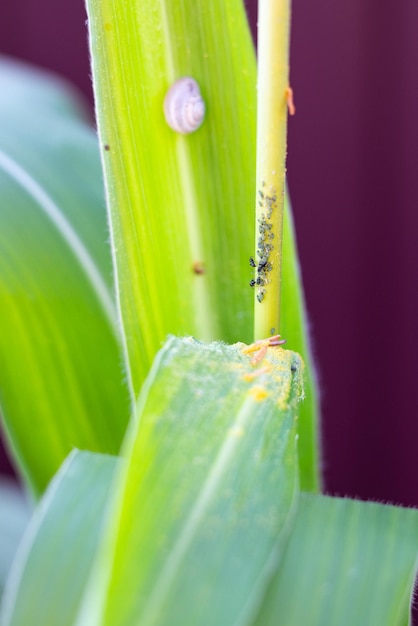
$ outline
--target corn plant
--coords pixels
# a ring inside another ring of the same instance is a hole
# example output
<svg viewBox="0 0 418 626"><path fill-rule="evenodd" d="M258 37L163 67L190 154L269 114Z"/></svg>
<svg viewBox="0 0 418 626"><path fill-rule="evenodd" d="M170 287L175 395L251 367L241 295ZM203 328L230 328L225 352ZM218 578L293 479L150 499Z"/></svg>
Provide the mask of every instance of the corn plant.
<svg viewBox="0 0 418 626"><path fill-rule="evenodd" d="M289 0L260 0L258 66L241 0L131 0L86 0L98 134L88 126L81 103L67 85L36 70L5 59L0 62L0 194L0 294L0 407L8 443L32 504L28 505L10 484L0 483L1 626L142 626L399 625L407 624L418 546L418 511L321 495L318 403L290 205L285 182L286 124L294 108L289 80Z"/></svg>

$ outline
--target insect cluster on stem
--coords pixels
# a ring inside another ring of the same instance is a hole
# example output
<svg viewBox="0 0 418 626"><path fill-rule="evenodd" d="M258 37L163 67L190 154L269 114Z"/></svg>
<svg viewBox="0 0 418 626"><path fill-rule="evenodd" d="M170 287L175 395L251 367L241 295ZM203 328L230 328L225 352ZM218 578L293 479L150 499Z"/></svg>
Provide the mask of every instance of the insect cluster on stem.
<svg viewBox="0 0 418 626"><path fill-rule="evenodd" d="M265 286L270 282L269 274L273 268L271 257L274 247L273 242L274 238L273 225L271 220L274 210L277 206L277 196L274 188L271 188L267 194L264 181L262 184L263 189L258 191L258 202L261 209L261 215L257 222L257 228L258 232L256 261L253 257L250 257L250 264L256 271L256 277L250 281L250 286L257 288L257 299L260 303L264 300L266 292Z"/></svg>

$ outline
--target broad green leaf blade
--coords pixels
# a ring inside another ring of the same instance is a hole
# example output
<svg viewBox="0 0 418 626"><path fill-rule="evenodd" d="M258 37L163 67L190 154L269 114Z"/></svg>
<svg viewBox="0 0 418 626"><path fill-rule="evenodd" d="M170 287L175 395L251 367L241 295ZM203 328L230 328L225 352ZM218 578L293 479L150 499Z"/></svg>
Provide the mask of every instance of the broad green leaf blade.
<svg viewBox="0 0 418 626"><path fill-rule="evenodd" d="M74 451L65 461L44 495L28 527L16 557L6 590L3 609L0 622L2 626L44 626L49 625L72 626L81 599L101 533L105 506L117 461L117 457Z"/></svg>
<svg viewBox="0 0 418 626"><path fill-rule="evenodd" d="M51 85L42 81L32 84L34 106L33 115L27 100L14 102L9 98L0 101L0 116L7 121L0 129L0 319L0 403L9 441L24 474L35 494L41 492L73 446L111 453L117 453L128 419L128 399L121 370L121 351L111 287L111 262L107 239L106 217L97 147L93 131L60 104L56 106ZM0 85L0 91L20 92L11 80L19 85L27 76L18 72ZM37 94L47 88L49 106ZM57 99L59 104L64 97L61 93Z"/></svg>
<svg viewBox="0 0 418 626"><path fill-rule="evenodd" d="M123 323L132 389L137 395L156 353L167 334L191 334L201 339L251 342L253 331L253 294L249 284L253 274L248 260L254 252L254 236L256 68L254 51L241 0L177 0L134 0L128 3L120 0L87 0L97 118L113 244L118 299ZM311 357L308 349L300 281L292 231L287 219L284 225L284 251L282 297L282 332L292 349L300 352L307 367L308 402L300 417L301 483L306 490L317 490L319 481L318 454L315 436L317 405L313 391ZM190 75L199 83L206 105L206 117L201 127L192 135L179 135L167 126L163 112L163 100L174 80Z"/></svg>
<svg viewBox="0 0 418 626"><path fill-rule="evenodd" d="M4 477L0 477L0 604L6 579L9 572L12 561L23 533L29 520L31 509L28 502L23 493L16 483L11 480Z"/></svg>
<svg viewBox="0 0 418 626"><path fill-rule="evenodd" d="M202 0L156 1L87 0L98 128L108 196L120 304L126 337L133 388L137 394L157 350L169 332L178 335L191 334L203 340L250 341L252 337L252 292L249 286L251 271L248 260L253 250L253 205L255 150L255 64L252 44L241 0L206 2ZM164 118L163 103L166 93L174 81L185 76L192 76L200 85L207 111L204 123L195 133L183 136L169 128Z"/></svg>
<svg viewBox="0 0 418 626"><path fill-rule="evenodd" d="M351 626L405 626L408 622L408 611L410 594L413 583L418 551L418 511L404 508L329 497L301 494L296 520L287 548L278 571L269 589L261 615L254 621L254 626L275 626L280 623L289 626L322 626L326 625Z"/></svg>
<svg viewBox="0 0 418 626"><path fill-rule="evenodd" d="M171 338L159 354L139 398L137 419L128 438L127 447L128 466L115 490L108 541L103 546L78 624L85 626L138 624L220 626L241 623L259 602L272 568L279 558L294 513L297 494L297 463L295 447L295 415L301 391L301 363L297 354L270 347L264 360L252 365L250 360L262 356L257 352L247 355L242 344L228 346L218 343L205 345L190 339Z"/></svg>

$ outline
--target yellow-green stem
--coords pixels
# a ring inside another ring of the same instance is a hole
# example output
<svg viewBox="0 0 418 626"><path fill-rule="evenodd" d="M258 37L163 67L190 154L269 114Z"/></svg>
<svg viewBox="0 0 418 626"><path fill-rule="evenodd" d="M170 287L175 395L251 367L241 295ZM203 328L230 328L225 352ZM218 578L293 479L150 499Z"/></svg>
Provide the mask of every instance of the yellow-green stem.
<svg viewBox="0 0 418 626"><path fill-rule="evenodd" d="M254 258L255 272L255 313L254 334L256 340L279 332L283 218L284 202L288 91L289 59L290 0L258 0L258 78L257 121L256 237L256 253Z"/></svg>

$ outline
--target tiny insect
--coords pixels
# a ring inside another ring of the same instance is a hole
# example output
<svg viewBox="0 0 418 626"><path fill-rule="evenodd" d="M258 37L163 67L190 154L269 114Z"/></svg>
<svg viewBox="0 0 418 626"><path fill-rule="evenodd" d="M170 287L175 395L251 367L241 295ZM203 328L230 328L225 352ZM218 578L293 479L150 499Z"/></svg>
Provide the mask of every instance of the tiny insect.
<svg viewBox="0 0 418 626"><path fill-rule="evenodd" d="M255 268L256 267L256 263L253 257L251 257L250 256L249 261L250 266Z"/></svg>
<svg viewBox="0 0 418 626"><path fill-rule="evenodd" d="M206 271L204 263L199 261L197 261L193 263L193 272L198 275L202 275L206 273Z"/></svg>
<svg viewBox="0 0 418 626"><path fill-rule="evenodd" d="M254 366L261 362L265 357L267 353L268 348L268 344L262 344L256 353L255 353L250 362L251 365Z"/></svg>
<svg viewBox="0 0 418 626"><path fill-rule="evenodd" d="M251 354L253 355L250 362L253 367L258 364L266 358L267 352L269 347L276 347L285 344L287 340L279 338L281 336L277 334L268 338L260 340L255 341L254 343L247 346L243 349L243 354Z"/></svg>
<svg viewBox="0 0 418 626"><path fill-rule="evenodd" d="M286 343L286 339L282 339L281 340L280 335L276 334L268 339L268 345L272 347L282 345Z"/></svg>
<svg viewBox="0 0 418 626"><path fill-rule="evenodd" d="M286 97L289 114L291 116L295 115L296 111L296 109L294 103L294 94L293 89L289 86L286 90Z"/></svg>

